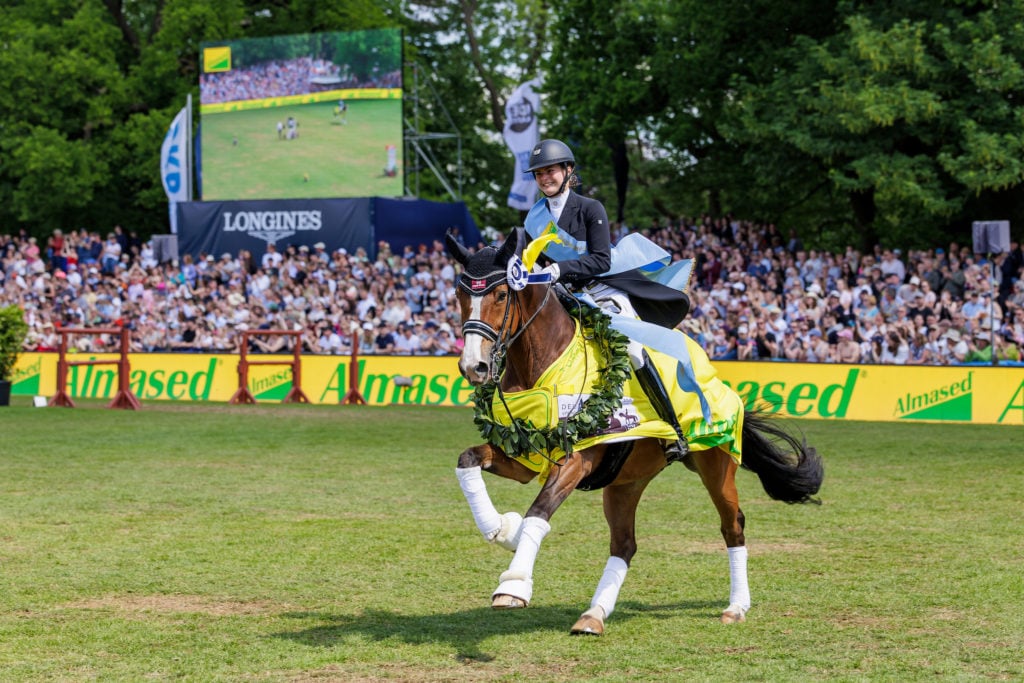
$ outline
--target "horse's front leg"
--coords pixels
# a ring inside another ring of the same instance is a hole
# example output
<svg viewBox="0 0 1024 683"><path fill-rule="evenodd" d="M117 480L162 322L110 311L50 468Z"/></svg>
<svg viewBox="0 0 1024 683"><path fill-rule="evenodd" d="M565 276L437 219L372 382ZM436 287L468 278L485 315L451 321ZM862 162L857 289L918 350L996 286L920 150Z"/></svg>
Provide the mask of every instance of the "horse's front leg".
<svg viewBox="0 0 1024 683"><path fill-rule="evenodd" d="M531 481L537 474L509 457L499 449L486 443L466 450L459 457L456 475L478 528L487 541L513 551L517 546L524 518L517 512L498 513L489 496L482 475L483 471L524 483Z"/></svg>
<svg viewBox="0 0 1024 683"><path fill-rule="evenodd" d="M550 530L549 519L589 471L593 463L575 453L560 461L557 467L553 467L538 496L530 507L524 520L515 553L508 570L501 574L499 585L492 596L492 607L496 609L514 609L527 607L532 597L533 571L541 543Z"/></svg>

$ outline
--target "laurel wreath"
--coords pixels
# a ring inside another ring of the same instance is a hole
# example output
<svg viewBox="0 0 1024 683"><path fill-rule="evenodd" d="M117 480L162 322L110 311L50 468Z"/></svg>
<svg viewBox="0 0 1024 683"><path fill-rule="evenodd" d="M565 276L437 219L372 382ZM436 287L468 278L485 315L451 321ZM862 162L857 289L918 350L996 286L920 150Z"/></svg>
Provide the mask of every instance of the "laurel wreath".
<svg viewBox="0 0 1024 683"><path fill-rule="evenodd" d="M513 417L511 425L503 425L496 421L493 414L493 400L498 384L492 383L478 386L472 395L475 406L474 422L484 440L513 457L524 456L530 453L548 454L557 448L570 454L578 441L593 435L608 426L610 416L621 403L624 386L632 371L626 351L628 337L610 328L610 319L600 309L583 306L580 312L580 323L586 335L596 344L599 355L605 359L606 365L599 369L590 397L584 401L579 412L551 427L536 427L532 423Z"/></svg>

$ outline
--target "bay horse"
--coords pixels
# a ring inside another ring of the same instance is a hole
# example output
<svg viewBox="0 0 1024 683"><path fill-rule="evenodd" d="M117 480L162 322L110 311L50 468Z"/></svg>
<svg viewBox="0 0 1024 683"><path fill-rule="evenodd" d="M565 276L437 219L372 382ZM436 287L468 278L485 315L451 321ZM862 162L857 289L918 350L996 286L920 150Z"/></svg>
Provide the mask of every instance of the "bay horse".
<svg viewBox="0 0 1024 683"><path fill-rule="evenodd" d="M493 609L526 608L532 598L533 570L540 545L550 528L550 519L573 490L603 488L603 510L610 533L610 555L589 607L572 627L571 634L602 635L636 550L635 515L643 490L668 464L661 439L648 437L625 441L602 442L578 448L568 443L524 459L524 453L507 453L496 438L461 452L455 472L475 521L484 538L515 553L492 596ZM551 442L532 442L516 418L516 396L535 390L539 379L564 360L581 329L556 290L562 285L510 283L509 263L523 253L515 230L501 247L487 246L472 254L449 235L445 247L462 268L457 287L465 344L459 360L460 373L477 388L477 401L487 388L518 426L505 434L526 444L524 451L544 450ZM719 515L730 565L730 597L719 621L728 624L743 622L750 607L743 513L740 507L734 476L739 466L756 473L771 498L790 503L814 503L824 475L823 463L815 449L791 436L761 413L745 410L739 397L715 375L701 347L680 333L676 333L688 346L693 366L707 369L698 379L705 394L716 396L726 414L720 424L732 425L717 432L702 419L679 417L690 442L683 464L699 475ZM482 471L526 484L541 475L542 488L523 517L516 512L498 513L487 492ZM567 419L560 411L555 419L554 433ZM640 390L629 400L638 405L644 400ZM481 433L494 425L484 422ZM565 300L576 301L563 292Z"/></svg>

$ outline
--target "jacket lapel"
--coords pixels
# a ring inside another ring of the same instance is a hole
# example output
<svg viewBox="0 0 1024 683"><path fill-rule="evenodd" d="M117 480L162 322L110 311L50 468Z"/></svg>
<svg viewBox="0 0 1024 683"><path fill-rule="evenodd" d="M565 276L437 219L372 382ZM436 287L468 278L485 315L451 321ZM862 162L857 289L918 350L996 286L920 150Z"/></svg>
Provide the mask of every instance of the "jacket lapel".
<svg viewBox="0 0 1024 683"><path fill-rule="evenodd" d="M566 204L557 222L558 227L572 234L572 228L575 223L575 218L579 210L579 196L574 192L570 191L566 200Z"/></svg>

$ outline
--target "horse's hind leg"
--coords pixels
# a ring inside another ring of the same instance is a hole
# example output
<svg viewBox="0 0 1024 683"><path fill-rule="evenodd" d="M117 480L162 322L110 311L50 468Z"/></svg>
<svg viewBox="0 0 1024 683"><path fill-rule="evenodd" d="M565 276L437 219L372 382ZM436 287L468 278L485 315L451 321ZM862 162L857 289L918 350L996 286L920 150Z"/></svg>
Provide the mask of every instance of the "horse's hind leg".
<svg viewBox="0 0 1024 683"><path fill-rule="evenodd" d="M604 621L613 612L621 587L625 580L629 564L637 549L635 534L635 515L638 503L644 490L653 476L623 485L613 485L604 489L603 496L604 514L610 530L610 555L588 610L583 613L570 631L572 635L601 635L604 631Z"/></svg>
<svg viewBox="0 0 1024 683"><path fill-rule="evenodd" d="M745 546L744 526L745 520L739 505L738 494L735 483L736 463L728 453L719 447L698 454L694 459L694 463L720 517L722 534L728 550L730 569L730 592L729 605L722 614L721 621L727 624L742 622L751 605L747 573L747 550Z"/></svg>

